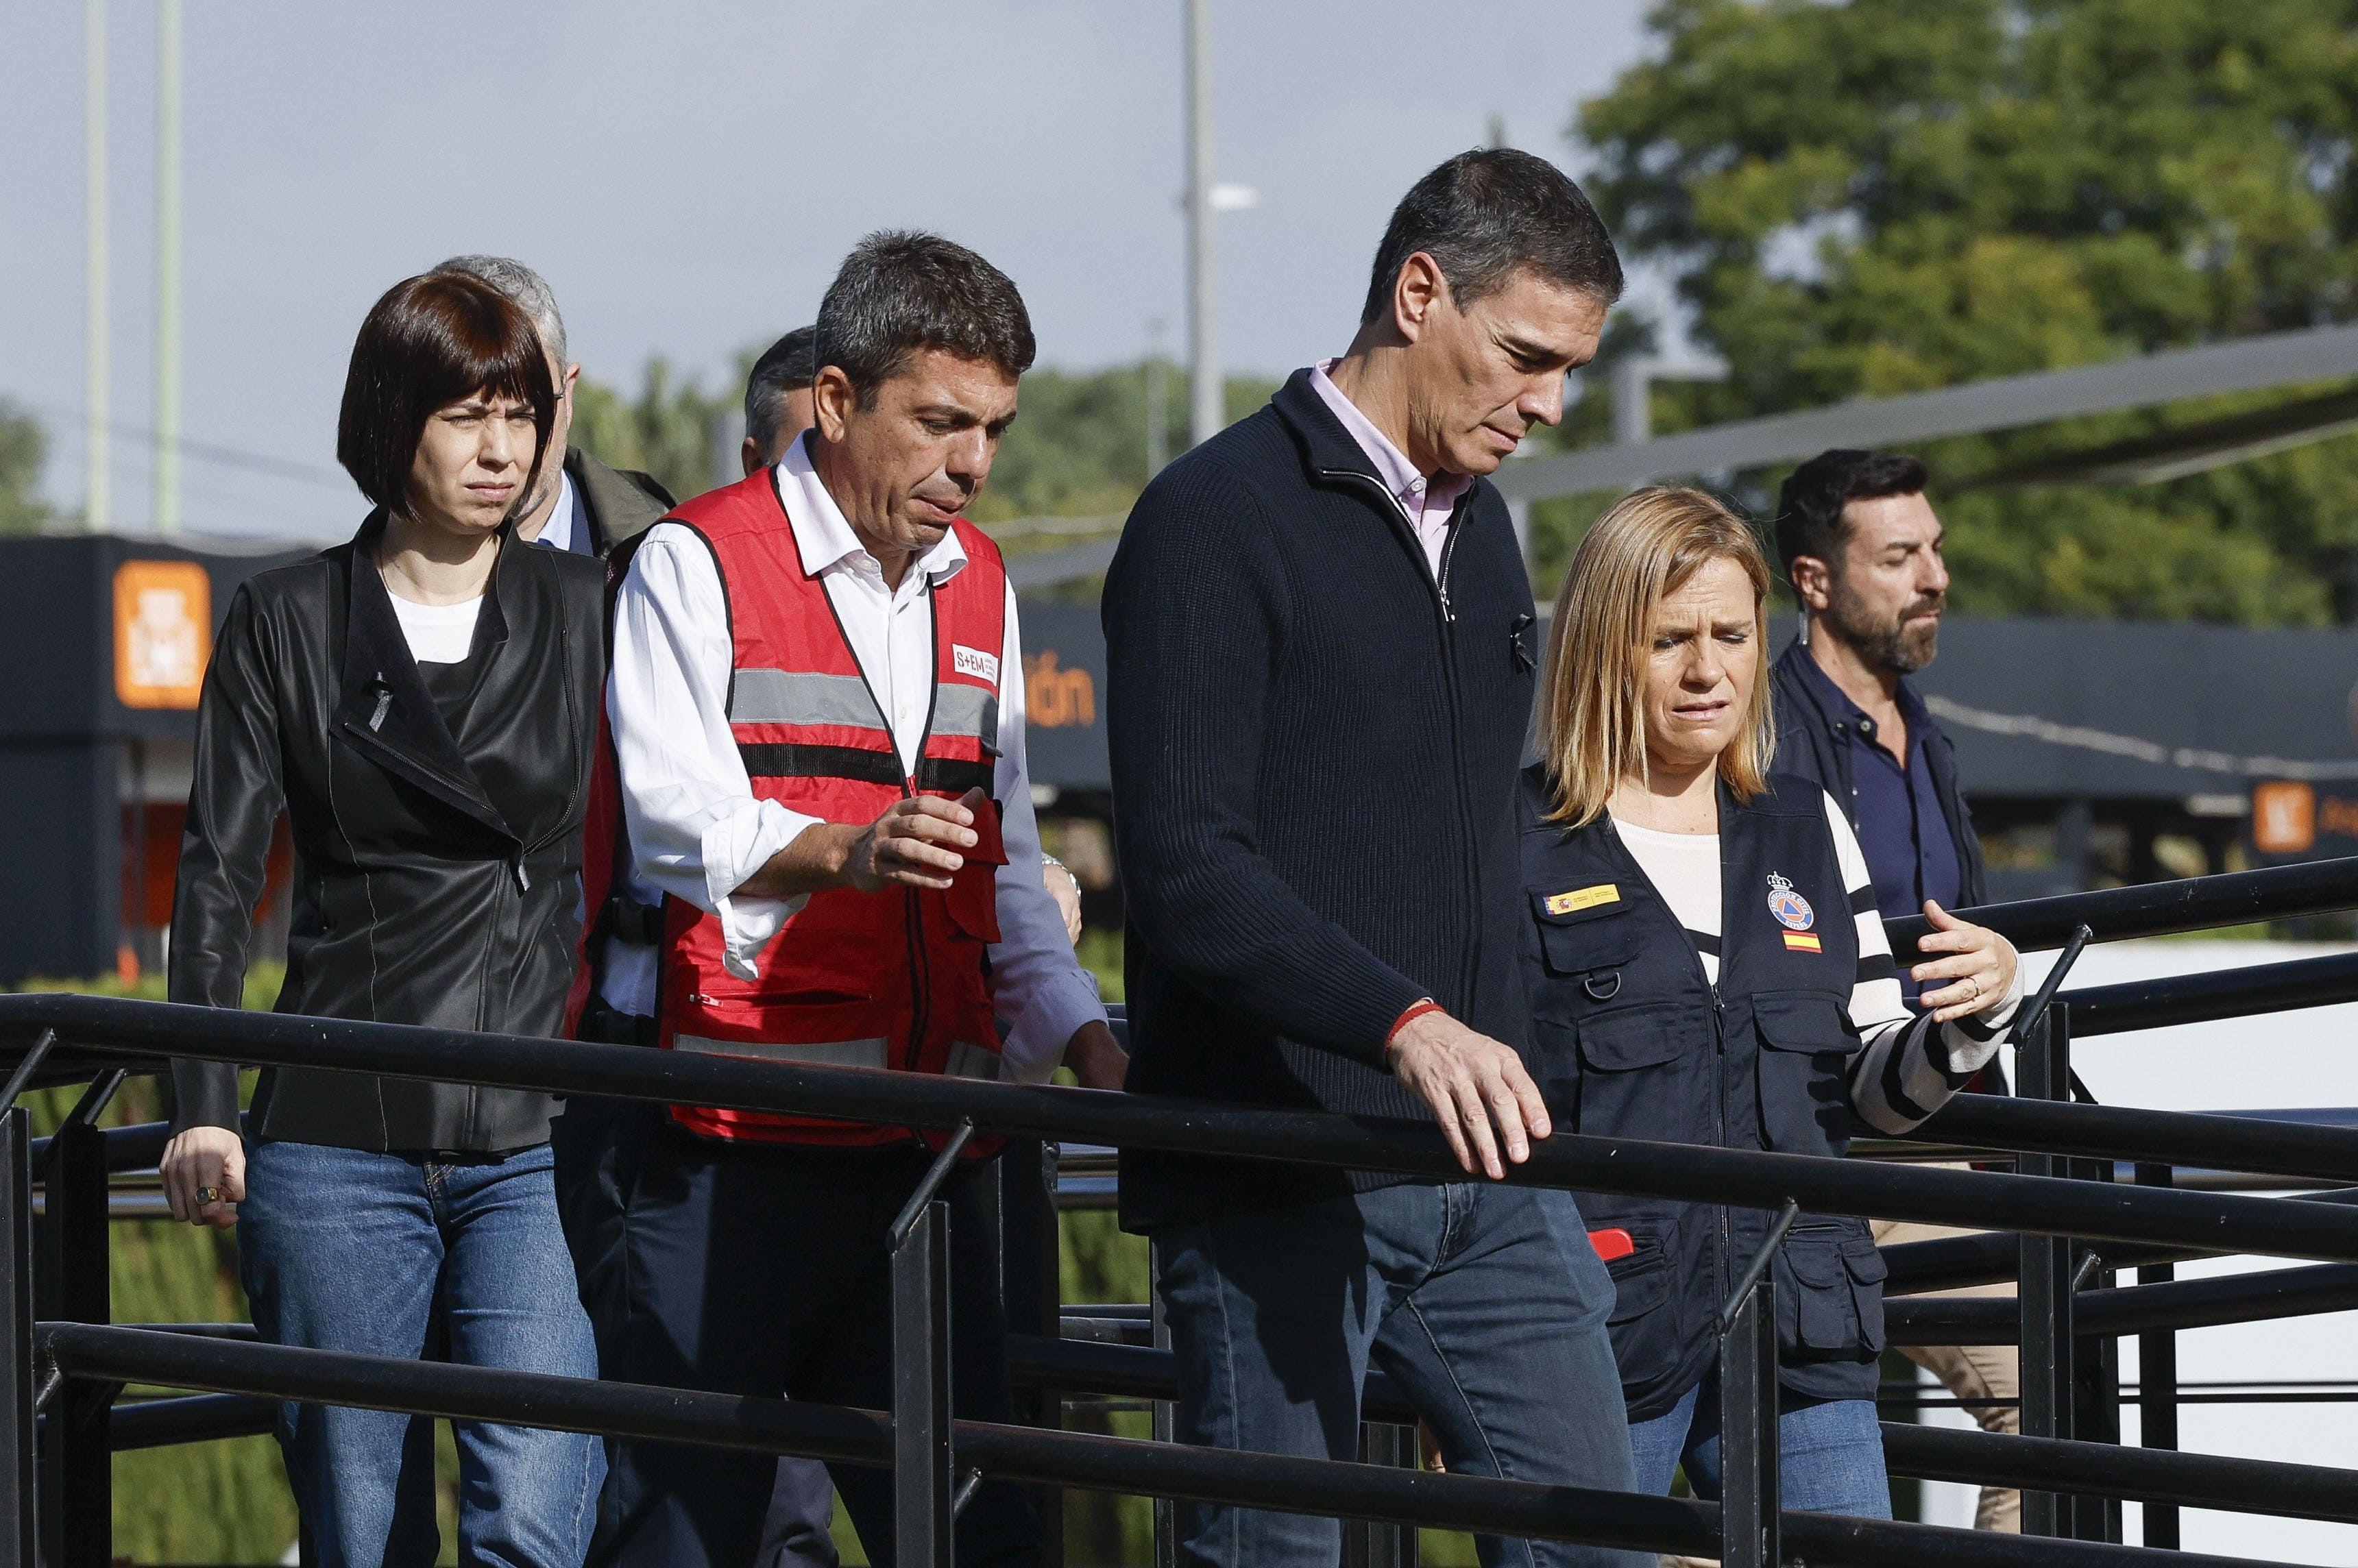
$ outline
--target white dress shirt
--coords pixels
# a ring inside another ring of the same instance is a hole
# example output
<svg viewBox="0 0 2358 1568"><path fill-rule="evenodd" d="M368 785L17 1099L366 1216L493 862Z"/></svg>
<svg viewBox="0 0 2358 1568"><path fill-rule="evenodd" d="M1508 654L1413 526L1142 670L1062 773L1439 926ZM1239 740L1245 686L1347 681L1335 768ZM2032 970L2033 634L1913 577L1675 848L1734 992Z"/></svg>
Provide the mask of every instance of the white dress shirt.
<svg viewBox="0 0 2358 1568"><path fill-rule="evenodd" d="M728 968L751 979L763 951L806 900L738 896L734 890L818 818L753 795L725 709L735 655L725 592L709 547L687 526L663 522L648 531L618 592L609 703L632 856L626 884L633 898L654 904L668 892L719 917ZM1053 1072L1072 1033L1106 1013L1075 957L1059 911L1044 887L1026 761L1022 668L1016 601L1010 587L1001 661L1000 725L994 778L1008 863L996 877L996 909L1002 939L990 949L998 1012L1011 1028L1002 1054L1010 1076L1038 1082ZM904 772L914 769L931 705L935 667L930 589L963 570L968 559L954 530L910 566L897 589L891 588L811 467L806 436L771 470L804 563L816 566L859 665L885 710ZM609 939L600 994L616 1010L645 1017L654 1011L656 955L653 948Z"/></svg>

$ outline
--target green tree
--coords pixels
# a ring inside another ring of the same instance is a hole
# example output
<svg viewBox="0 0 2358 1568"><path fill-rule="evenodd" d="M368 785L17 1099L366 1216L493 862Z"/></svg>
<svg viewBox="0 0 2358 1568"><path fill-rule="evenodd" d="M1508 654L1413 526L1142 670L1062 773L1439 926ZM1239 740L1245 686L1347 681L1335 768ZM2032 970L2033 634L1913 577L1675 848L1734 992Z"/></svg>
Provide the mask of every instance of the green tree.
<svg viewBox="0 0 2358 1568"><path fill-rule="evenodd" d="M1157 369L1163 377L1165 453L1184 448L1184 373L1166 362L1152 368L1142 362L1086 373L1040 368L1022 378L1018 417L1003 442L988 484L972 511L975 521L987 524L1030 517L1121 517L1148 480L1150 380ZM578 387L572 441L611 465L651 472L680 497L698 493L714 486L716 440L741 395L742 379L756 354L740 354L736 376L721 391L708 395L698 381L676 382L662 358L647 362L634 400L585 376ZM1265 379L1232 376L1225 387L1228 417L1240 418L1264 403L1277 384Z"/></svg>
<svg viewBox="0 0 2358 1568"><path fill-rule="evenodd" d="M0 534L34 533L49 514L34 494L46 455L46 438L38 418L0 398Z"/></svg>
<svg viewBox="0 0 2358 1568"><path fill-rule="evenodd" d="M1163 377L1163 450L1168 457L1185 448L1186 383L1184 370L1166 362L1149 362L1082 373L1043 367L1022 379L1018 416L1003 442L988 485L973 511L977 522L990 523L1025 517L1124 516L1149 478L1150 377ZM1225 410L1229 420L1241 418L1267 401L1277 384L1261 378L1237 375L1225 383Z"/></svg>
<svg viewBox="0 0 2358 1568"><path fill-rule="evenodd" d="M2358 305L2358 6L2348 0L1665 0L1652 12L1653 56L1579 111L1575 130L1595 160L1588 185L1628 258L1670 271L1698 341L1728 359L1728 382L1659 389L1655 422L1663 428L1931 387L2348 318ZM2342 439L2147 488L1953 488L1979 473L2274 400L2228 399L1938 443L1924 451L1943 481L1960 605L1972 611L2112 614L2253 622L2316 622L2350 613L2358 533L2358 444ZM1743 476L1752 500L1763 500L1782 471Z"/></svg>
<svg viewBox="0 0 2358 1568"><path fill-rule="evenodd" d="M584 375L577 385L571 441L612 467L649 472L682 499L713 489L717 477L716 443L724 417L739 398L734 391L708 396L696 380L675 384L667 361L656 356L645 364L635 401Z"/></svg>

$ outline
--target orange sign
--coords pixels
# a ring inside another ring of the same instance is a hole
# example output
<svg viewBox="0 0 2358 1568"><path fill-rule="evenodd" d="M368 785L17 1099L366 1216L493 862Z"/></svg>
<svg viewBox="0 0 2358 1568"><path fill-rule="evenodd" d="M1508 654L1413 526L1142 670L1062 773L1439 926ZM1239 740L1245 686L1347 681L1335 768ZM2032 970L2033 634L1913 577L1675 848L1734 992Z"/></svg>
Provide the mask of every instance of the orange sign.
<svg viewBox="0 0 2358 1568"><path fill-rule="evenodd" d="M114 579L114 682L119 701L130 708L192 709L197 707L210 654L212 625L210 575L200 564L183 561L130 560L119 565Z"/></svg>
<svg viewBox="0 0 2358 1568"><path fill-rule="evenodd" d="M1088 669L1076 667L1060 668L1057 654L1051 650L1025 657L1025 693L1027 723L1044 728L1090 727L1097 723L1095 685Z"/></svg>
<svg viewBox="0 0 2358 1568"><path fill-rule="evenodd" d="M2308 784L2298 782L2272 782L2255 785L2252 793L2252 832L2255 848L2266 854L2299 854L2313 848L2317 834L2315 790Z"/></svg>

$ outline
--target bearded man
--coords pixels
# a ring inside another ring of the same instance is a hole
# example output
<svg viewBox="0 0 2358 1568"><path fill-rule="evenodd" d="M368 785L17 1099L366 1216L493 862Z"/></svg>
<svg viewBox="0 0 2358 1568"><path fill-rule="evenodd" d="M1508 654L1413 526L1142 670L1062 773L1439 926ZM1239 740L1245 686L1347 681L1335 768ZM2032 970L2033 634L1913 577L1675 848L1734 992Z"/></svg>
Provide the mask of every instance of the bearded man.
<svg viewBox="0 0 2358 1568"><path fill-rule="evenodd" d="M1803 636L1777 662L1773 678L1779 740L1776 770L1812 778L1844 806L1860 838L1885 920L1920 916L1928 901L1953 910L1986 902L1981 850L1958 780L1952 746L1906 677L1932 662L1950 579L1942 559L1943 528L1925 495L1927 469L1913 456L1838 449L1811 459L1788 478L1781 493L1775 535L1784 568L1803 611Z"/></svg>
<svg viewBox="0 0 2358 1568"><path fill-rule="evenodd" d="M1779 741L1776 771L1812 777L1844 806L1858 835L1885 920L1921 914L1929 903L1952 910L1986 903L1982 852L1959 784L1952 746L1906 677L1932 662L1950 579L1942 559L1943 527L1926 497L1927 470L1914 456L1835 449L1802 463L1783 486L1775 529L1780 558L1803 611L1803 636L1780 657L1772 675ZM1955 1393L1986 1431L2017 1432L2018 1361L2013 1346L1922 1346L1904 1350ZM2020 1494L2011 1488L1985 1487L1975 1521L1984 1530L2019 1530ZM1885 1247L1959 1234L1926 1226L1877 1220L1875 1237ZM1994 1062L1970 1087L2002 1094L2006 1087ZM1898 977L1911 1003L1918 989L1903 968ZM2011 1295L2010 1285L1961 1293Z"/></svg>

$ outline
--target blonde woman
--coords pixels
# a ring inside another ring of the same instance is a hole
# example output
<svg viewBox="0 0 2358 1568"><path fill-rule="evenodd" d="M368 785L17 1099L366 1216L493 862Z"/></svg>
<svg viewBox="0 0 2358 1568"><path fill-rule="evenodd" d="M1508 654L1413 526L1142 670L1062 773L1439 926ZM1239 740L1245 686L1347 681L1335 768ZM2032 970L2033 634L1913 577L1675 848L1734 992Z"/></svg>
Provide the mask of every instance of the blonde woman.
<svg viewBox="0 0 2358 1568"><path fill-rule="evenodd" d="M1520 851L1529 909L1525 958L1534 1021L1531 1064L1556 1126L1583 1132L1820 1155L1842 1154L1855 1122L1897 1132L1929 1116L1989 1059L2019 1000L2016 953L2001 936L1938 911L1914 976L1923 989L1921 1014L1906 1007L1862 852L1843 813L1815 784L1767 773L1773 752L1764 611L1770 573L1749 527L1723 503L1697 491L1658 487L1629 495L1601 518L1583 541L1558 600L1541 700L1541 758L1522 780ZM1612 1334L1628 1398L1638 1487L1663 1493L1682 1464L1698 1495L1719 1493L1715 1312L1736 1275L1765 1241L1769 1214L1656 1199L1584 1196L1585 1221L1617 1280ZM1882 1264L1864 1219L1805 1215L1775 1261L1784 1389L1779 1431L1783 1506L1867 1517L1890 1516L1874 1399L1883 1333Z"/></svg>

